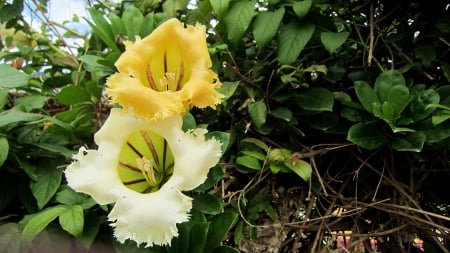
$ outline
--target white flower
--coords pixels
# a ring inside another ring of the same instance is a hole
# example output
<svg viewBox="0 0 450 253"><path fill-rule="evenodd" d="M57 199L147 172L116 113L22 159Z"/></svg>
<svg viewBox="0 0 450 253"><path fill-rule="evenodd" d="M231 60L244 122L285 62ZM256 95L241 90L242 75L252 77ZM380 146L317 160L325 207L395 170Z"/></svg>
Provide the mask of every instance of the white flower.
<svg viewBox="0 0 450 253"><path fill-rule="evenodd" d="M210 168L218 162L221 155L220 142L214 139L205 141L206 130L198 129L187 132L182 132L182 118L178 114L159 121L146 121L120 109L112 109L109 117L103 126L95 135L95 140L98 146L98 150L88 150L81 148L78 154L74 156L75 161L69 165L65 172L69 186L76 190L90 195L100 204L116 203L108 217L114 228L116 237L121 243L130 238L139 244L143 243L147 246L170 244L171 238L178 235L176 224L187 221L192 204L192 199L181 192L191 190L204 182Z"/></svg>

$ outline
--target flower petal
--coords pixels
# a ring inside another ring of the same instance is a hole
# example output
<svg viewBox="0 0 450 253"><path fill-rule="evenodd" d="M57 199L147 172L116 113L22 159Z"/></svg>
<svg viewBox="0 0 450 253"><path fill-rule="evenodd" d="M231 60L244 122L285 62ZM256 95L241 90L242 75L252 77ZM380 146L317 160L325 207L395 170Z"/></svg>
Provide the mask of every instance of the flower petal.
<svg viewBox="0 0 450 253"><path fill-rule="evenodd" d="M200 24L184 26L181 22L173 18L165 22L158 27L148 36L143 39L137 38L134 44L126 42L126 50L117 61L115 65L121 75L114 75L108 79L106 92L111 97L112 102L121 104L123 108L127 109L131 108L135 113L144 118L158 120L174 114L183 114L195 106L202 108L210 106L214 108L220 102L223 97L216 89L221 86L216 73L210 69L212 65L206 41L206 28Z"/></svg>
<svg viewBox="0 0 450 253"><path fill-rule="evenodd" d="M111 97L113 103L119 103L124 106L124 110L130 110L146 119L153 120L162 119L174 114L179 114L184 111L183 105L178 97L175 93L167 91L163 92L159 92L149 88L145 88L138 79L121 73L116 73L108 78L108 87L107 91Z"/></svg>
<svg viewBox="0 0 450 253"><path fill-rule="evenodd" d="M125 195L118 199L113 209L108 216L109 220L113 222L112 226L115 228L114 235L121 243L128 239L133 240L139 244L144 243L148 246L170 244L172 237L177 236L178 232L176 224L187 221L189 217L188 213L192 206L192 200L175 189L164 187L157 192L150 194L133 194Z"/></svg>
<svg viewBox="0 0 450 253"><path fill-rule="evenodd" d="M78 191L91 195L96 202L100 204L106 204L114 202L117 198L113 191L109 189L117 189L117 187L122 188L123 186L115 170L115 162L119 159L112 153L102 153L95 150L87 150L82 147L77 155L74 156L75 161L66 168L65 175L69 186Z"/></svg>

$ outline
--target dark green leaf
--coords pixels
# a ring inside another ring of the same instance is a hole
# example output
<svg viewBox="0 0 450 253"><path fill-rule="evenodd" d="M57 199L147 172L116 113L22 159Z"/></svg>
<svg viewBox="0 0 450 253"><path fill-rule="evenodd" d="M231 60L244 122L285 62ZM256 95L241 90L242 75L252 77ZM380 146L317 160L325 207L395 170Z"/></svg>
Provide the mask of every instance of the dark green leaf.
<svg viewBox="0 0 450 253"><path fill-rule="evenodd" d="M168 15L170 17L175 17L178 11L184 9L187 5L189 2L189 0L165 0L162 5L164 13Z"/></svg>
<svg viewBox="0 0 450 253"><path fill-rule="evenodd" d="M311 38L315 30L315 26L310 24L301 25L294 22L289 23L289 24L282 28L279 37L278 60L281 64L289 64L295 61L299 56L301 52Z"/></svg>
<svg viewBox="0 0 450 253"><path fill-rule="evenodd" d="M298 159L299 160L289 160L284 163L287 167L295 173L305 181L309 181L311 177L312 171L311 165L308 163L302 160Z"/></svg>
<svg viewBox="0 0 450 253"><path fill-rule="evenodd" d="M248 105L248 110L251 118L256 128L261 128L264 123L266 122L267 112L267 108L263 100L259 100Z"/></svg>
<svg viewBox="0 0 450 253"><path fill-rule="evenodd" d="M193 190L197 192L202 192L207 190L214 186L216 184L224 177L225 173L223 169L219 166L217 165L209 170L207 178L203 184L202 184Z"/></svg>
<svg viewBox="0 0 450 253"><path fill-rule="evenodd" d="M256 17L253 24L253 32L255 40L260 49L261 49L271 41L277 32L285 11L283 7L274 12L269 11L265 12L260 12Z"/></svg>
<svg viewBox="0 0 450 253"><path fill-rule="evenodd" d="M7 138L0 136L0 169L6 160L8 156L9 150L9 144Z"/></svg>
<svg viewBox="0 0 450 253"><path fill-rule="evenodd" d="M220 246L215 248L212 252L213 253L239 253L240 251L236 249L226 245L222 245Z"/></svg>
<svg viewBox="0 0 450 253"><path fill-rule="evenodd" d="M78 103L89 102L91 101L91 96L84 88L80 86L69 85L67 86L66 86L58 93L57 98L60 103L67 105L73 105Z"/></svg>
<svg viewBox="0 0 450 253"><path fill-rule="evenodd" d="M59 222L62 228L69 233L74 236L77 237L81 235L83 231L84 222L84 218L83 209L80 205L73 205L71 206L67 206L66 210L59 215Z"/></svg>
<svg viewBox="0 0 450 253"><path fill-rule="evenodd" d="M418 132L414 132L409 134L404 138L399 137L394 139L392 143L392 147L394 150L401 151L420 152L422 149L426 139L426 135L423 133Z"/></svg>
<svg viewBox="0 0 450 253"><path fill-rule="evenodd" d="M392 88L389 92L387 100L392 106L394 113L394 117L398 117L403 111L412 99L413 98L409 93L409 89L405 86L398 85L393 87Z"/></svg>
<svg viewBox="0 0 450 253"><path fill-rule="evenodd" d="M15 88L27 85L29 80L31 79L31 76L10 66L6 64L0 64L0 87L3 88Z"/></svg>
<svg viewBox="0 0 450 253"><path fill-rule="evenodd" d="M316 111L332 111L333 106L334 102L334 97L332 92L327 89L319 87L311 87L302 92L298 95L298 99L297 103L303 108L307 110Z"/></svg>
<svg viewBox="0 0 450 253"><path fill-rule="evenodd" d="M214 248L218 247L224 238L227 233L235 223L238 217L238 213L228 211L223 213L216 215L211 219L206 241L204 253L211 253Z"/></svg>
<svg viewBox="0 0 450 253"><path fill-rule="evenodd" d="M388 141L387 137L378 124L374 123L370 123L366 124L362 123L357 123L350 128L348 132L347 140L352 142L361 147L368 149L375 149L382 146Z"/></svg>
<svg viewBox="0 0 450 253"><path fill-rule="evenodd" d="M355 81L354 84L356 94L359 100L366 111L373 113L373 104L375 103L379 103L378 97L376 95L375 91L371 88L367 82L363 81Z"/></svg>
<svg viewBox="0 0 450 253"><path fill-rule="evenodd" d="M341 32L337 33L333 32L322 32L321 35L321 41L327 51L331 54L333 54L347 39L349 35L349 32Z"/></svg>
<svg viewBox="0 0 450 253"><path fill-rule="evenodd" d="M127 32L122 20L120 17L113 13L112 12L109 16L109 19L111 23L111 26L112 32L115 37L120 36L126 35L126 31Z"/></svg>
<svg viewBox="0 0 450 253"><path fill-rule="evenodd" d="M28 252L29 244L24 243L21 239L22 239L20 235L21 233L21 229L17 223L8 223L0 225L0 252L9 253L17 253Z"/></svg>
<svg viewBox="0 0 450 253"><path fill-rule="evenodd" d="M49 97L40 95L30 95L22 97L15 99L14 103L16 107L17 106L23 106L24 110L27 112L29 112L36 109L41 109L45 104L48 101Z"/></svg>
<svg viewBox="0 0 450 253"><path fill-rule="evenodd" d="M293 5L293 9L297 16L301 19L305 17L308 13L310 9L312 4L312 0L305 0L303 1L296 1Z"/></svg>
<svg viewBox="0 0 450 253"><path fill-rule="evenodd" d="M384 102L388 100L389 90L390 92L391 88L398 85L405 86L405 81L401 73L395 70L389 70L380 74L376 80L374 87L375 94L377 95L378 99L380 102Z"/></svg>
<svg viewBox="0 0 450 253"><path fill-rule="evenodd" d="M51 167L46 167L42 166L44 167L39 167L36 171L36 177L37 181L31 183L31 190L36 200L37 200L38 208L41 209L46 205L49 200L53 197L57 190L60 185L62 176L62 171Z"/></svg>
<svg viewBox="0 0 450 253"><path fill-rule="evenodd" d="M88 11L93 21L92 23L89 19L85 19L86 21L91 27L93 31L108 47L114 51L121 51L118 47L115 42L115 39L111 26L104 17L102 12L94 8L89 8Z"/></svg>
<svg viewBox="0 0 450 253"><path fill-rule="evenodd" d="M249 26L252 19L256 1L252 0L253 1L237 1L226 14L224 18L224 22L226 26L227 30L228 38L233 44L237 44L238 42L243 36L245 32Z"/></svg>
<svg viewBox="0 0 450 253"><path fill-rule="evenodd" d="M228 133L223 132L219 131L211 131L213 132L208 132L205 136L206 140L213 139L214 139L220 142L221 144L221 150L222 154L225 153L228 148L230 138L230 134Z"/></svg>
<svg viewBox="0 0 450 253"><path fill-rule="evenodd" d="M190 237L188 253L203 253L206 242L208 232L209 228L209 223L207 222L197 222L199 223L194 223L190 228Z"/></svg>
<svg viewBox="0 0 450 253"><path fill-rule="evenodd" d="M240 83L241 82L238 81L234 82L223 82L221 87L217 89L217 91L225 96L224 99L224 100L228 100L231 96L233 96L236 90Z"/></svg>
<svg viewBox="0 0 450 253"><path fill-rule="evenodd" d="M207 193L203 193L198 195L194 197L193 202L193 208L203 213L208 214L219 214L222 210L223 207L221 201L216 197Z"/></svg>

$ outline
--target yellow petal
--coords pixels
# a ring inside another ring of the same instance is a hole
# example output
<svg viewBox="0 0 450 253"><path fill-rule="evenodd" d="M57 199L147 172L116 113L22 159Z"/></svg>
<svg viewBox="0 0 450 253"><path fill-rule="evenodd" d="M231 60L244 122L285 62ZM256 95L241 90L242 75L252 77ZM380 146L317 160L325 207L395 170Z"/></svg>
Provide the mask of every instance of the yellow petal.
<svg viewBox="0 0 450 253"><path fill-rule="evenodd" d="M212 65L206 41L206 34L205 27L198 24L194 26L190 25L186 26L176 19L170 19L162 24L148 36L142 39L137 38L135 43L126 43L126 50L116 62L117 70L125 77L121 78L112 77L107 80L107 92L114 102L121 104L125 108L131 107L134 112L148 119L156 115L160 118L164 118L174 114L182 114L194 106L202 108L209 106L213 107L220 102L223 96L215 90L221 85L216 74L210 69ZM178 105L184 105L184 108L178 107L160 113L156 112L165 106L173 108L173 97L179 100ZM142 93L136 101L130 100L134 93ZM154 105L156 100L160 105L156 109L148 108ZM160 97L151 97L156 93L161 93ZM130 86L134 86L132 91L126 91ZM144 92L149 89L153 92ZM162 98L167 96L171 98ZM125 95L122 93L130 93Z"/></svg>

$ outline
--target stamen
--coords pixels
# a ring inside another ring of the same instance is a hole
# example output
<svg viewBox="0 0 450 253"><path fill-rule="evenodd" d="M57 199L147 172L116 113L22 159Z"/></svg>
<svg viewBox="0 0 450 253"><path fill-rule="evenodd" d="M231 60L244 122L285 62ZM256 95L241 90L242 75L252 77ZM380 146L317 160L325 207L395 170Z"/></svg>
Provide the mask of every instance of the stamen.
<svg viewBox="0 0 450 253"><path fill-rule="evenodd" d="M176 86L174 90L175 91L176 91L181 88L182 83L184 78L184 61L182 60L180 64L180 72L179 79L177 81Z"/></svg>
<svg viewBox="0 0 450 253"><path fill-rule="evenodd" d="M143 138L147 146L150 151L157 166L160 165L159 157L158 156L154 145L153 142L147 132L143 130L141 130L141 135Z"/></svg>
<svg viewBox="0 0 450 253"><path fill-rule="evenodd" d="M146 76L150 86L152 89L157 90L157 88L154 80L152 74L150 65L148 65L146 69Z"/></svg>
<svg viewBox="0 0 450 253"><path fill-rule="evenodd" d="M154 186L158 184L158 182L155 176L155 175L152 162L145 157L141 157L143 158L137 158L136 161L138 167L141 171L144 177L151 186Z"/></svg>

